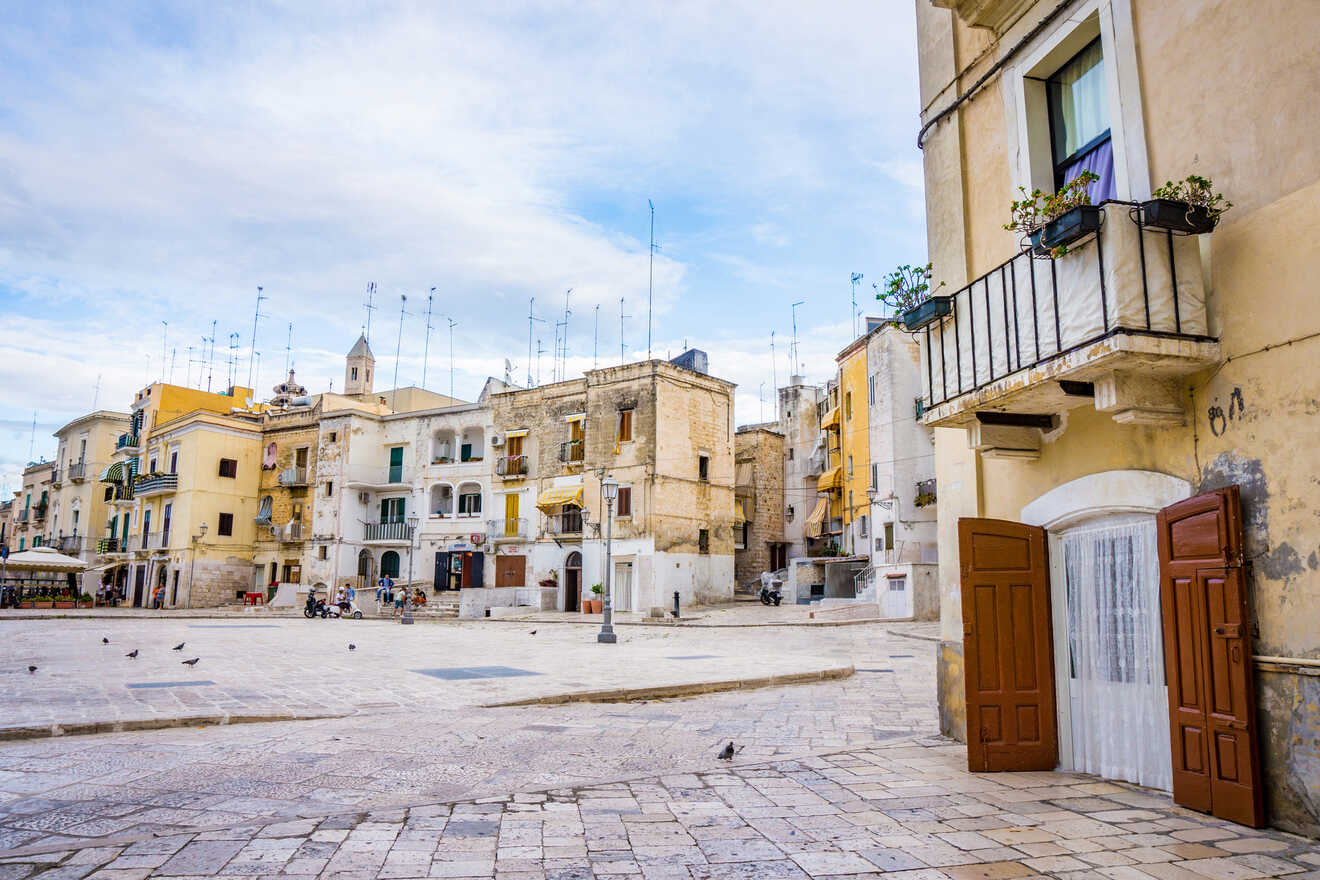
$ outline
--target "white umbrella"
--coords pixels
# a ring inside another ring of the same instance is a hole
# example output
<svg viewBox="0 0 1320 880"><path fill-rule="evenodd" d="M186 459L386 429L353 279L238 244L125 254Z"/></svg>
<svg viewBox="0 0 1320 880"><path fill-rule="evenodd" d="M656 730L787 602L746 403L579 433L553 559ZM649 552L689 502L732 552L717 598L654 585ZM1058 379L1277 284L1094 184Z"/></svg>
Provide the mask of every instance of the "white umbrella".
<svg viewBox="0 0 1320 880"><path fill-rule="evenodd" d="M63 554L50 547L41 546L10 555L4 566L10 571L35 571L78 572L86 570L88 566L81 559Z"/></svg>

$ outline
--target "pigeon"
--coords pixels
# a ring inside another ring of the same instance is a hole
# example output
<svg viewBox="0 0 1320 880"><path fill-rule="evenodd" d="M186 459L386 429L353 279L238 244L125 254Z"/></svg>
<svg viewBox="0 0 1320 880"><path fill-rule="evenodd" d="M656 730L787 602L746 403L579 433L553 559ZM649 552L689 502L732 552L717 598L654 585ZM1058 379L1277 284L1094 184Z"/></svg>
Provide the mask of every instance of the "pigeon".
<svg viewBox="0 0 1320 880"><path fill-rule="evenodd" d="M348 650L352 651L356 650L356 645L352 643L351 642L348 646Z"/></svg>
<svg viewBox="0 0 1320 880"><path fill-rule="evenodd" d="M529 632L529 635L535 636L537 634L537 630L533 630Z"/></svg>
<svg viewBox="0 0 1320 880"><path fill-rule="evenodd" d="M730 741L719 754L717 757L721 760L731 761L735 752L734 742Z"/></svg>
<svg viewBox="0 0 1320 880"><path fill-rule="evenodd" d="M101 642L105 645L109 645L110 641L107 637L103 637Z"/></svg>
<svg viewBox="0 0 1320 880"><path fill-rule="evenodd" d="M174 646L172 650L177 651L181 651L184 647L186 643L182 642L175 646Z"/></svg>
<svg viewBox="0 0 1320 880"><path fill-rule="evenodd" d="M36 670L37 672L38 667L34 665L29 665L28 668L29 673L31 674L35 673Z"/></svg>
<svg viewBox="0 0 1320 880"><path fill-rule="evenodd" d="M125 655L126 657L136 659L139 653L138 649L134 649L134 650L130 652Z"/></svg>
<svg viewBox="0 0 1320 880"><path fill-rule="evenodd" d="M193 658L193 659L182 661L183 665L195 666L199 661L200 658Z"/></svg>

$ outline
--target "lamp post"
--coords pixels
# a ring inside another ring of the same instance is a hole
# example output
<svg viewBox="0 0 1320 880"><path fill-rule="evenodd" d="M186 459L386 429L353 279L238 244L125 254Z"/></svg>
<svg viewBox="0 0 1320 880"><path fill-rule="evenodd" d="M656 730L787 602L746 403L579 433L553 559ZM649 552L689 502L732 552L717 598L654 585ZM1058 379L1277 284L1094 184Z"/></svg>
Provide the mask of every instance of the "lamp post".
<svg viewBox="0 0 1320 880"><path fill-rule="evenodd" d="M614 644L618 641L612 626L612 562L611 555L613 506L618 492L618 483L611 477L606 477L601 485L606 504L606 525L605 566L602 627L597 639L598 643Z"/></svg>
<svg viewBox="0 0 1320 880"><path fill-rule="evenodd" d="M419 518L415 512L407 515L409 551L408 556L408 578L404 593L403 609L401 619L401 625L412 625L414 621L411 611L411 600L413 568L413 539L416 532Z"/></svg>
<svg viewBox="0 0 1320 880"><path fill-rule="evenodd" d="M208 528L207 524L204 522L199 525L200 534L195 536L191 536L192 548L192 558L190 562L190 569L188 585L188 592L186 600L186 607L191 609L191 596L194 579L195 566L198 544L204 538Z"/></svg>

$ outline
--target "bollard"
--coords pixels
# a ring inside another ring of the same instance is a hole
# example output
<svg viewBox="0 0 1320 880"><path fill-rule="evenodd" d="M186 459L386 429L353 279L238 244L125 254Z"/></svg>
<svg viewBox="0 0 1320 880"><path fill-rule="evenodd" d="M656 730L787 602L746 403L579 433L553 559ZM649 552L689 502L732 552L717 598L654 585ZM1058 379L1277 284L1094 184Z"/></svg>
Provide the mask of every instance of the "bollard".
<svg viewBox="0 0 1320 880"><path fill-rule="evenodd" d="M673 596L673 614L676 619L680 617L680 595L678 591L674 591Z"/></svg>

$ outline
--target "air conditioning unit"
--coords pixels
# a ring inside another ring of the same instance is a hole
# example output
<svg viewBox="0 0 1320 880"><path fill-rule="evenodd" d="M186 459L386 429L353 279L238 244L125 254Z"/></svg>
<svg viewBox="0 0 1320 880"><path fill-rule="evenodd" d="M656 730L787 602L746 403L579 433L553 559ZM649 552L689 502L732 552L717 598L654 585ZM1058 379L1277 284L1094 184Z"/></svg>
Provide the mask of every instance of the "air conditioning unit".
<svg viewBox="0 0 1320 880"><path fill-rule="evenodd" d="M359 492L358 499L361 504L365 505L369 503L369 492L363 491Z"/></svg>
<svg viewBox="0 0 1320 880"><path fill-rule="evenodd" d="M503 446L505 441L504 436L498 433L493 433L490 439L490 445L494 447Z"/></svg>

